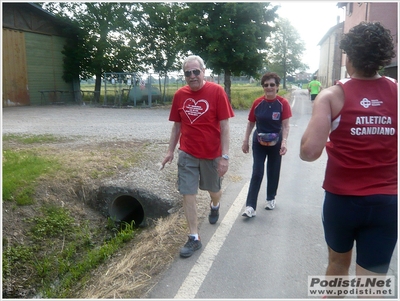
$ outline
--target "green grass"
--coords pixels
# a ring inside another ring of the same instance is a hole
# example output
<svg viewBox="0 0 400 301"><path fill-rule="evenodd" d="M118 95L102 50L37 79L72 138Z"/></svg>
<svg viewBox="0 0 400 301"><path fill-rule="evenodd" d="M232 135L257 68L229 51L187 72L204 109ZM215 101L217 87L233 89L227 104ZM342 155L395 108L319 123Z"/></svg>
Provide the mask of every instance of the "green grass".
<svg viewBox="0 0 400 301"><path fill-rule="evenodd" d="M252 83L254 84L236 84L232 85L231 90L231 104L234 109L249 109L256 98L261 97L264 93L262 88L259 84ZM277 95L285 95L288 90L280 89Z"/></svg>
<svg viewBox="0 0 400 301"><path fill-rule="evenodd" d="M47 245L53 245L52 251L48 252L49 248L39 257L35 256L33 263L36 272L42 282L41 295L46 298L67 298L73 286L87 275L92 270L97 267L116 252L123 244L133 238L135 232L132 224L124 224L119 231L115 232L113 237L104 241L102 245L95 247L91 240L91 236L87 226L75 224L74 220L66 209L58 207L50 206L44 208L44 212L43 216L31 219L32 226L30 232L37 241L47 242ZM61 241L63 246L60 249Z"/></svg>
<svg viewBox="0 0 400 301"><path fill-rule="evenodd" d="M9 282L16 270L24 269L29 270L30 278L25 280L38 289L37 295L43 298L68 298L74 286L79 282L88 277L90 272L106 260L134 237L135 232L133 224L123 224L110 239L105 239L103 243L96 247L92 239L93 233L90 233L88 225L78 225L67 209L50 205L42 206L42 215L26 220L29 226L28 236L38 243L27 246L14 245L3 240L3 284Z"/></svg>
<svg viewBox="0 0 400 301"><path fill-rule="evenodd" d="M236 109L249 109L254 100L259 97L263 95L263 91L261 87L260 86L253 83L254 84L240 84L232 85L231 88L231 103L233 108Z"/></svg>
<svg viewBox="0 0 400 301"><path fill-rule="evenodd" d="M43 175L56 171L59 167L57 160L51 158L43 157L32 151L28 150L3 150L3 172L2 193L3 201L15 201L17 205L29 205L33 203L32 196L34 192L36 180ZM27 145L31 145L38 144L55 142L61 139L51 135L25 135L7 134L3 136L3 142L13 141Z"/></svg>
<svg viewBox="0 0 400 301"><path fill-rule="evenodd" d="M35 181L41 176L55 171L59 168L59 164L55 159L43 157L29 150L3 150L3 174L2 193L3 201L14 201L18 205L28 205L33 203L32 197L35 190Z"/></svg>
<svg viewBox="0 0 400 301"><path fill-rule="evenodd" d="M3 136L3 141L16 141L23 144L33 144L48 143L57 142L61 140L61 139L53 135L48 134L38 135L22 135L10 134L6 134L4 135Z"/></svg>

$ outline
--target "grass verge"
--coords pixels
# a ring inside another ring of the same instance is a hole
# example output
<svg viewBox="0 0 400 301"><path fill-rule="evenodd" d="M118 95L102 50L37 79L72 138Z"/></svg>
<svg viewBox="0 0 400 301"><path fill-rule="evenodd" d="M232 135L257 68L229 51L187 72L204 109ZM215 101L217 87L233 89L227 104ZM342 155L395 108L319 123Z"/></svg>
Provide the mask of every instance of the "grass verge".
<svg viewBox="0 0 400 301"><path fill-rule="evenodd" d="M34 193L36 180L43 175L52 173L58 170L60 166L56 159L48 157L43 157L29 150L5 150L3 153L3 184L2 195L4 201L14 201L18 205L29 205L33 203L33 199L32 197Z"/></svg>
<svg viewBox="0 0 400 301"><path fill-rule="evenodd" d="M75 297L75 287L88 281L91 272L117 253L123 246L133 239L138 230L131 224L118 225L110 219L106 220L97 213L91 213L80 204L70 200L76 198L78 189L85 190L86 183L110 176L121 170L130 168L140 159L148 144L129 142L126 146L130 151L116 147L114 143L88 147L65 147L70 142L51 136L3 135L3 242L2 264L3 298L66 298ZM52 199L49 192L60 196Z"/></svg>
<svg viewBox="0 0 400 301"><path fill-rule="evenodd" d="M238 84L232 85L231 92L231 104L234 109L249 109L254 101L256 99L262 96L264 92L262 88L258 83L253 83L251 84ZM278 95L284 96L288 91L280 88Z"/></svg>

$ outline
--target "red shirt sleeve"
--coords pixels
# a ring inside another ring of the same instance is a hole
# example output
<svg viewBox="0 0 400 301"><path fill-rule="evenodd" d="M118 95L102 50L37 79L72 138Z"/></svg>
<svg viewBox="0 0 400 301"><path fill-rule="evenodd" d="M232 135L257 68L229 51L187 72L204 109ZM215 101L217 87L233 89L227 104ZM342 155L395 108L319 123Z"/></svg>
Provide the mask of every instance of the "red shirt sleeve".
<svg viewBox="0 0 400 301"><path fill-rule="evenodd" d="M278 96L277 95L277 99L281 101L283 106L282 116L282 120L288 119L288 118L292 117L292 114L290 105L288 100L282 97Z"/></svg>

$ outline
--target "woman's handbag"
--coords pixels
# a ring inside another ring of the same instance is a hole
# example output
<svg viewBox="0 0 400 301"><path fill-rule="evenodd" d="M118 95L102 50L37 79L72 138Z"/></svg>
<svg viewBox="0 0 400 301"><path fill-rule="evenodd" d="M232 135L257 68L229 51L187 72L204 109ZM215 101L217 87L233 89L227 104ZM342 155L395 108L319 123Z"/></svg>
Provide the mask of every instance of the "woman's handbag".
<svg viewBox="0 0 400 301"><path fill-rule="evenodd" d="M261 145L266 146L274 146L279 140L279 133L258 133L257 136L258 141Z"/></svg>

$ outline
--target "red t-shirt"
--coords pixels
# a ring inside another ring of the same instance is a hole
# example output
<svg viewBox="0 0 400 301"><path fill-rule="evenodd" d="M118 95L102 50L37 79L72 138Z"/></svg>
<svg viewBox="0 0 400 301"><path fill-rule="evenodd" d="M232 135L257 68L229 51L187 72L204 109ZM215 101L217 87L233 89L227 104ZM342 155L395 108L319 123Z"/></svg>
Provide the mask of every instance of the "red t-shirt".
<svg viewBox="0 0 400 301"><path fill-rule="evenodd" d="M197 158L204 159L214 159L222 155L220 131L220 121L233 117L234 114L228 98L224 90L221 86L211 82L206 82L204 86L198 91L192 91L189 86L184 86L175 93L170 113L169 120L181 123L181 132L179 149Z"/></svg>
<svg viewBox="0 0 400 301"><path fill-rule="evenodd" d="M397 195L397 166L398 138L397 129L398 95L398 86L396 81L389 78L382 77L375 80L345 79L339 81L339 85L343 88L345 99L344 106L332 123L332 127L326 147L328 158L323 188L327 191L341 195L350 195L361 196L379 194Z"/></svg>

